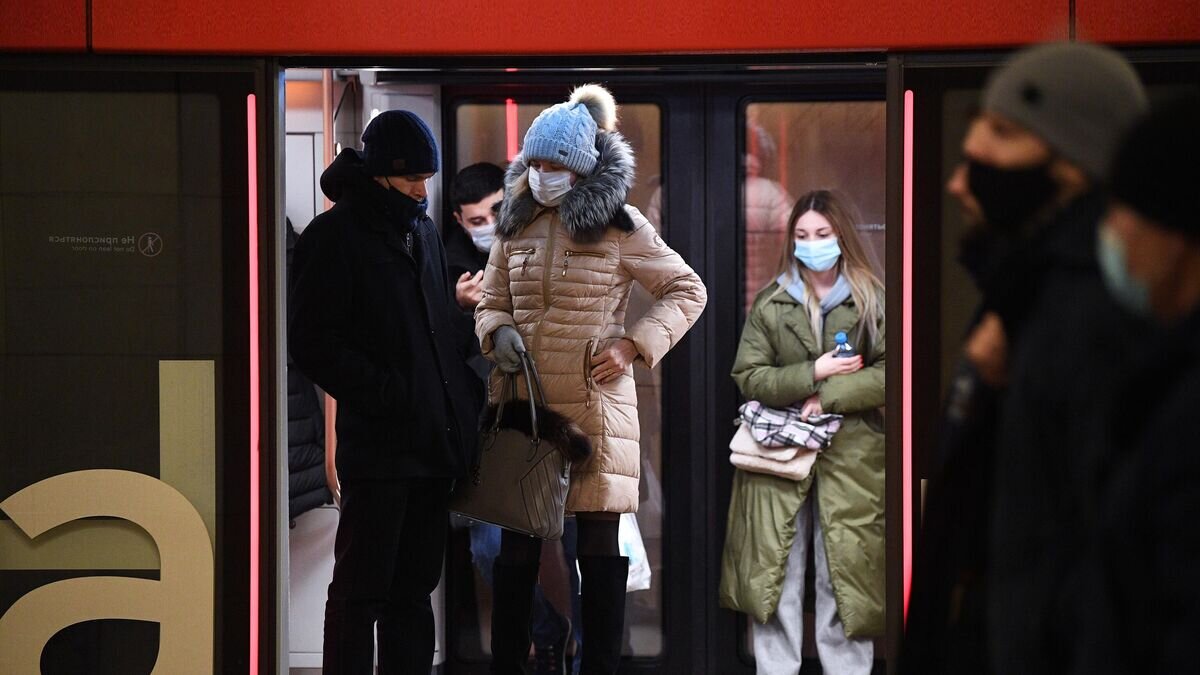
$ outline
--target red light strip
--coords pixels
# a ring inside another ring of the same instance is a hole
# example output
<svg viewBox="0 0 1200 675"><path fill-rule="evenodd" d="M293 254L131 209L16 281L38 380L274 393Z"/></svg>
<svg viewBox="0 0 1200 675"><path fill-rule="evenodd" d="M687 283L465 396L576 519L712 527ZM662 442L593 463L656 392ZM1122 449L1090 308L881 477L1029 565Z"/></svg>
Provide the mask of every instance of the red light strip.
<svg viewBox="0 0 1200 675"><path fill-rule="evenodd" d="M512 98L508 98L505 103L506 121L506 140L507 158L509 162L513 161L518 153L518 110L516 102Z"/></svg>
<svg viewBox="0 0 1200 675"><path fill-rule="evenodd" d="M912 285L913 257L913 123L914 97L912 90L906 90L904 96L904 128L903 151L904 158L903 192L902 359L902 483L903 579L903 596L904 616L907 617L911 587L913 554L912 435L912 357L913 289Z"/></svg>
<svg viewBox="0 0 1200 675"><path fill-rule="evenodd" d="M249 675L257 675L259 659L259 592L260 504L260 413L259 338L259 291L258 272L259 268L258 227L256 101L254 93L247 96L248 213L249 265L249 324L250 340L249 349L250 393L250 479L249 510L250 514L249 639Z"/></svg>

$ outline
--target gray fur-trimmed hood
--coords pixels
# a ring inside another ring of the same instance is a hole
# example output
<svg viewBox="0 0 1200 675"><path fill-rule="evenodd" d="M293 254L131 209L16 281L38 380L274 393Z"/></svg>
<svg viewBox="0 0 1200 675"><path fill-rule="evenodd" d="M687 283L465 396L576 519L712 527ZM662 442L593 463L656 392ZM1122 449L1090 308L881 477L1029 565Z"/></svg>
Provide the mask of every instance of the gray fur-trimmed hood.
<svg viewBox="0 0 1200 675"><path fill-rule="evenodd" d="M571 239L579 243L593 243L599 241L609 226L631 232L635 226L623 207L635 177L635 158L629 144L619 132L598 133L596 145L599 154L596 171L589 177L580 177L559 206L561 220ZM534 220L543 207L534 200L528 185L528 169L523 153L514 159L505 176L505 196L496 232L502 240L512 239Z"/></svg>

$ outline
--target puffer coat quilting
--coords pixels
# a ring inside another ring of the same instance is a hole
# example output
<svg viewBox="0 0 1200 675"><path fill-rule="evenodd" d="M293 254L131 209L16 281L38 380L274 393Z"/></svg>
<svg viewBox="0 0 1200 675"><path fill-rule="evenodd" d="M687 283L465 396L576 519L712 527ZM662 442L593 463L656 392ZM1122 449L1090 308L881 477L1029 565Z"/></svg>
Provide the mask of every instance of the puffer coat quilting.
<svg viewBox="0 0 1200 675"><path fill-rule="evenodd" d="M636 512L640 471L639 427L635 383L631 367L616 380L602 385L591 379L591 357L624 336L637 346L638 360L653 368L697 320L706 303L706 291L697 274L662 240L641 213L623 201L632 177L632 156L624 157L628 171L612 171L613 154L629 151L616 133L602 135L600 167L592 177L580 180L569 194L594 196L597 190L607 191L603 203L613 204L615 210L592 206L570 210L567 203L556 209L530 205L525 166L519 158L510 169L499 243L493 247L484 276L484 297L476 312L476 330L485 356L492 356L492 334L504 324L518 329L538 368L549 407L575 421L593 441L592 457L573 467L568 512ZM627 332L623 326L630 291L635 280L656 298L653 307ZM495 394L503 374L493 373L492 390ZM513 215L526 213L531 220L522 225Z"/></svg>

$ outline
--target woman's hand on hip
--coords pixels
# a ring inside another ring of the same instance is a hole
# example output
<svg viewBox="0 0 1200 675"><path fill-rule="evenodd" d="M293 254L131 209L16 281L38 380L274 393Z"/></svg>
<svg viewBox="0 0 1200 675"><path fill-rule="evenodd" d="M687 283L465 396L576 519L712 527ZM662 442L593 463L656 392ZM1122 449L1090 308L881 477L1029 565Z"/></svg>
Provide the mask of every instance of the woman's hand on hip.
<svg viewBox="0 0 1200 675"><path fill-rule="evenodd" d="M863 365L863 360L861 355L839 358L834 356L834 352L830 351L817 359L814 365L814 380L821 381L835 375L841 375L850 374L862 369Z"/></svg>
<svg viewBox="0 0 1200 675"><path fill-rule="evenodd" d="M592 378L599 384L605 384L615 380L625 371L638 355L637 349L633 342L625 337L614 342L600 353L592 356Z"/></svg>

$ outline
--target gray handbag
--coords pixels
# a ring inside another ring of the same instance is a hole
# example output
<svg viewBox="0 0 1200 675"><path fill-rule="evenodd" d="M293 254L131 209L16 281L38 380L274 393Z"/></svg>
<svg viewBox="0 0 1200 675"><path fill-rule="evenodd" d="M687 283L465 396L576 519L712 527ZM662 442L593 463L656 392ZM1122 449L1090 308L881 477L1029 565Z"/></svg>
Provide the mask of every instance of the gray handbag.
<svg viewBox="0 0 1200 675"><path fill-rule="evenodd" d="M489 406L482 420L478 458L469 481L459 481L450 502L450 511L471 519L542 539L555 540L561 538L572 463L585 460L591 452L590 440L576 424L546 406L540 379L531 357L521 352L521 374L505 374L497 404ZM523 375L527 397L523 402L519 397L517 381Z"/></svg>

